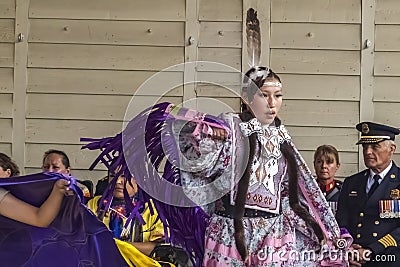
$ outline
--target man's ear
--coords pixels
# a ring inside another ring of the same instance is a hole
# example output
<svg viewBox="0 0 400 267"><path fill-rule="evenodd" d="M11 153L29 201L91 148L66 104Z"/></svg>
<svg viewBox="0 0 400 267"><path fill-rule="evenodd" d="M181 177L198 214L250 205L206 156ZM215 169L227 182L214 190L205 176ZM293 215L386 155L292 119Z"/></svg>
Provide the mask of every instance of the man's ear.
<svg viewBox="0 0 400 267"><path fill-rule="evenodd" d="M396 144L391 144L390 147L392 153L394 153L396 150L396 146L397 148Z"/></svg>
<svg viewBox="0 0 400 267"><path fill-rule="evenodd" d="M6 172L8 176L6 177L10 177L11 175L11 169L7 169Z"/></svg>

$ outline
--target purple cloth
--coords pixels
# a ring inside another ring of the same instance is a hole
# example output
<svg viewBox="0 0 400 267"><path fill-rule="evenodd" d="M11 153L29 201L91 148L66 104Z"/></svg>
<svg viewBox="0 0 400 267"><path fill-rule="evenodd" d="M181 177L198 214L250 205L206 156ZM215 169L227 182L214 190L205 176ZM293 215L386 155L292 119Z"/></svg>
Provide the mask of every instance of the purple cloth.
<svg viewBox="0 0 400 267"><path fill-rule="evenodd" d="M17 267L44 267L48 266L67 267L75 266L84 267L119 267L128 266L119 252L110 232L103 223L98 220L81 202L78 194L71 196L66 196L63 201L58 215L48 228L35 227L0 216L0 256L1 266ZM56 173L39 173L30 175L4 179L0 179L0 186L11 192L16 197L35 206L41 205L48 197L56 180L61 179L71 179L72 188L76 193L80 191L72 179Z"/></svg>

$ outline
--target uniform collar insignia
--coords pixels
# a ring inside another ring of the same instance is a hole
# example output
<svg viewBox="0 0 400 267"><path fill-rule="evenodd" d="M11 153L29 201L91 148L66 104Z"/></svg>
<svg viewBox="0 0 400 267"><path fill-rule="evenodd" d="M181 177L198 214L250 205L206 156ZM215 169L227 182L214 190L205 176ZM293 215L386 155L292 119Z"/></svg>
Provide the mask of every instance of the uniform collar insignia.
<svg viewBox="0 0 400 267"><path fill-rule="evenodd" d="M335 184L335 180L334 180L328 184L324 185L325 184L321 184L319 185L321 190L323 191L321 192L327 192L333 189L334 188L336 183Z"/></svg>
<svg viewBox="0 0 400 267"><path fill-rule="evenodd" d="M396 200L400 199L400 190L398 189L395 189L391 190L390 194L390 198Z"/></svg>

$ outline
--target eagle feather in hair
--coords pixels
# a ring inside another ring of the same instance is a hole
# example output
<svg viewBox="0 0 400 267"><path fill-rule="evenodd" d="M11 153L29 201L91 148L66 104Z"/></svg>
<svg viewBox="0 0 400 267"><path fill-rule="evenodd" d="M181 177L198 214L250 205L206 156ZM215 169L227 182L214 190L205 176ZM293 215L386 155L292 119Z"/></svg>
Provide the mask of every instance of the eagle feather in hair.
<svg viewBox="0 0 400 267"><path fill-rule="evenodd" d="M257 12L252 8L251 8L247 11L246 24L246 30L247 46L247 50L249 59L249 63L250 67L258 66L260 64L261 46L261 40L260 25L259 21L257 17Z"/></svg>

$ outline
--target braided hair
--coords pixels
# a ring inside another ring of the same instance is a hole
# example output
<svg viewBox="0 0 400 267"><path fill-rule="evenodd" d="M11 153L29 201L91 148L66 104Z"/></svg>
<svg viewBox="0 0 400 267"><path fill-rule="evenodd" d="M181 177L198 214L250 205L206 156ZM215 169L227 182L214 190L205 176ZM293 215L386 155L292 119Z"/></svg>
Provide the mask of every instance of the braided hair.
<svg viewBox="0 0 400 267"><path fill-rule="evenodd" d="M235 240L237 249L243 260L247 259L247 249L245 244L243 220L246 198L249 185L250 173L257 143L256 133L252 133L249 137L250 151L246 168L244 173L238 183L238 189L235 203L234 220ZM280 147L282 154L286 159L288 164L289 186L289 203L292 210L304 221L314 232L321 243L324 238L322 229L308 211L307 209L300 205L299 200L298 175L298 170L292 146L287 142L285 141ZM271 70L265 67L254 67L247 71L244 78L244 86L241 90L247 94L248 101L251 101L259 88L261 88L267 79L276 79L281 82L279 76ZM242 121L247 122L254 118L253 113L248 109L246 104L242 102L242 111L239 115ZM274 122L276 126L280 126L282 121L276 116Z"/></svg>

